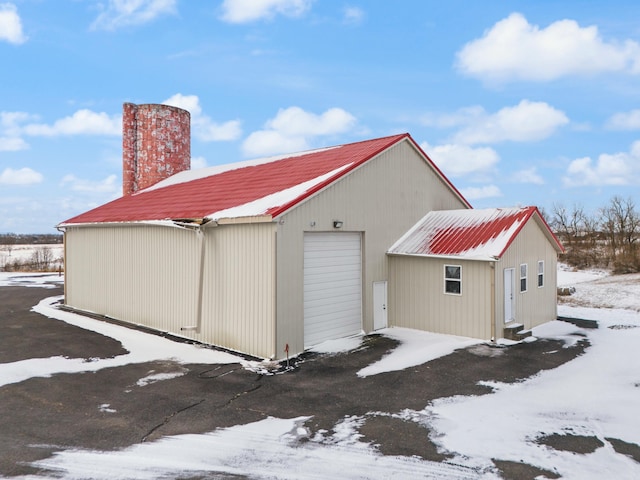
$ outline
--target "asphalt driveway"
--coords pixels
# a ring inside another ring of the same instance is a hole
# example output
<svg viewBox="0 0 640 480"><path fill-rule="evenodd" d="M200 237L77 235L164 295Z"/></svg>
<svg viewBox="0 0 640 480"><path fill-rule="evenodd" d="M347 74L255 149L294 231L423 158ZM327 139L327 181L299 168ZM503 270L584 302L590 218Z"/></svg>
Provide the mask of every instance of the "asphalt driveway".
<svg viewBox="0 0 640 480"><path fill-rule="evenodd" d="M272 416L282 418L311 416L305 427L313 432L323 429L330 432L343 417L354 415L367 417L360 429L364 441L374 442L383 455L415 456L434 461L446 461L447 455L438 452L429 438L429 430L414 423L387 416L377 416L370 412L394 412L406 409L422 409L433 399L455 395L480 395L491 392L488 387L478 385L479 381L517 382L542 370L554 368L580 354L586 346L581 342L570 348L560 348L563 342L547 340L519 344L503 349L500 355L493 355L494 346L475 346L406 370L359 378L355 373L380 358L397 344L385 336L367 336L362 347L346 354L330 355L309 354L298 359L294 370L282 374L263 375L245 370L239 364L225 365L179 364L171 362L151 362L104 369L97 372L55 375L50 378L34 378L0 387L0 476L49 475L30 464L60 450L74 448L113 450L175 434L210 432L218 428L250 423ZM109 358L126 353L119 341L32 312L31 308L43 298L63 293L61 288L47 289L14 286L0 288L0 363L59 356L88 359ZM495 463L504 478L533 478L541 473L532 467L496 459ZM177 377L136 388L136 382L150 373L184 373ZM239 478L220 475L211 478Z"/></svg>

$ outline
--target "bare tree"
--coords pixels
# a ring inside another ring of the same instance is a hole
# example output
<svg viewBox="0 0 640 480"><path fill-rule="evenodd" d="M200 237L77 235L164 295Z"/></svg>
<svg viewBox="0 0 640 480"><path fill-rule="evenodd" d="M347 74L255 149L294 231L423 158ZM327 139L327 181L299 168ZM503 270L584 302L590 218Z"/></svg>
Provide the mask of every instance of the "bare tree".
<svg viewBox="0 0 640 480"><path fill-rule="evenodd" d="M640 216L637 211L633 199L631 198L624 199L618 196L614 196L610 201L608 205L601 209L602 225L603 230L606 235L609 245L609 249L613 266L615 272L622 273L636 271L640 270L640 260L638 257L637 241L640 234Z"/></svg>
<svg viewBox="0 0 640 480"><path fill-rule="evenodd" d="M9 234L3 235L2 241L3 245L3 249L7 252L8 256L10 256L17 241L17 239L16 235L12 233L7 233Z"/></svg>
<svg viewBox="0 0 640 480"><path fill-rule="evenodd" d="M30 258L30 266L32 270L39 271L48 271L51 269L51 265L54 259L52 251L49 247L43 246L35 249Z"/></svg>

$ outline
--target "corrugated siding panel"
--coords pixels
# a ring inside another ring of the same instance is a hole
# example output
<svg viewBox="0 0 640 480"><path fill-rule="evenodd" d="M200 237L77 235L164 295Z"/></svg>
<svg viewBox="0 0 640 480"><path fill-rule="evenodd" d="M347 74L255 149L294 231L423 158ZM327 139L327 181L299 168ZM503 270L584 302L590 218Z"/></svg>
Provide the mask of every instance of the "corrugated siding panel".
<svg viewBox="0 0 640 480"><path fill-rule="evenodd" d="M363 276L363 329L367 332L373 331L373 282L387 279L387 265L386 250L430 210L458 209L466 207L406 140L384 152L282 217L282 223L278 225L277 264L278 287L277 296L277 344L278 356L282 358L284 345L288 343L293 354L303 351L303 237L305 231L315 232L334 231L333 220L344 221L342 231L362 232Z"/></svg>
<svg viewBox="0 0 640 480"><path fill-rule="evenodd" d="M166 331L179 332L182 326L193 324L196 314L196 282L195 267L197 263L196 237L193 232L180 229L152 226L137 226L133 227L118 227L70 228L65 232L66 252L65 280L66 284L66 305Z"/></svg>
<svg viewBox="0 0 640 480"><path fill-rule="evenodd" d="M394 326L412 328L433 332L478 338L487 340L491 338L491 278L493 271L489 262L459 261L447 261L440 259L419 257L389 256L389 288L388 292L389 325ZM460 265L462 269L462 295L444 294L444 265Z"/></svg>
<svg viewBox="0 0 640 480"><path fill-rule="evenodd" d="M204 276L204 292L202 330L201 337L207 342L266 358L273 356L275 351L275 224L255 224L224 225L206 229L206 256Z"/></svg>
<svg viewBox="0 0 640 480"><path fill-rule="evenodd" d="M118 319L263 357L274 355L275 333L275 228L273 224L252 224L223 226L205 229L204 242L203 306L200 332L181 329L198 325L198 293L201 244L196 231L176 228L148 226L69 228L65 235L67 256L66 267L67 304L76 308L102 314Z"/></svg>
<svg viewBox="0 0 640 480"><path fill-rule="evenodd" d="M557 318L557 253L554 247L543 233L533 217L524 227L516 239L507 250L501 260L496 266L496 319L497 335L501 337L504 324L504 268L515 268L516 285L515 296L516 322L521 323L528 329L553 319ZM528 291L520 293L520 281L519 268L521 263L526 263L528 267ZM539 260L543 260L545 264L545 270L544 287L537 288L537 264Z"/></svg>

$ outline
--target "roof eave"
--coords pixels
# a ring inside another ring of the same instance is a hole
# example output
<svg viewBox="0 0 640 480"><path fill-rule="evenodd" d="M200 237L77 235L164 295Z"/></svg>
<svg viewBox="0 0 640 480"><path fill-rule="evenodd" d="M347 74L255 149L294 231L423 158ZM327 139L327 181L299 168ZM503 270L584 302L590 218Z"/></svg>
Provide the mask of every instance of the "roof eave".
<svg viewBox="0 0 640 480"><path fill-rule="evenodd" d="M497 256L484 256L486 255L478 256L450 255L444 255L412 253L407 253L393 252L389 251L386 255L397 256L414 257L436 259L448 260L453 261L471 261L494 262L499 261L501 257Z"/></svg>

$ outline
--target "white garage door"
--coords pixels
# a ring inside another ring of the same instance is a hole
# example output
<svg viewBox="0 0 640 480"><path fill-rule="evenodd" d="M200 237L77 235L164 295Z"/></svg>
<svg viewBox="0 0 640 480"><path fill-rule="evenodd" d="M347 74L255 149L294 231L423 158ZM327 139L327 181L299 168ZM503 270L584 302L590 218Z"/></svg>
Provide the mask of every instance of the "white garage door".
<svg viewBox="0 0 640 480"><path fill-rule="evenodd" d="M324 341L359 333L362 328L362 287L361 238L359 233L305 233L304 240L304 343L306 348Z"/></svg>

